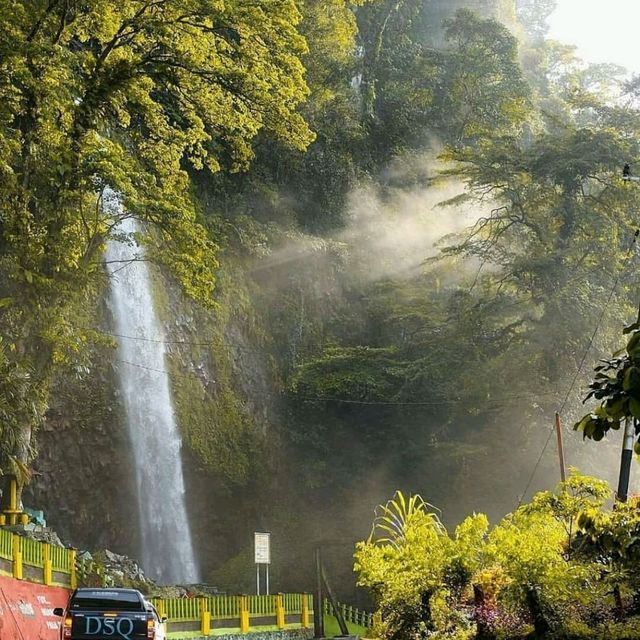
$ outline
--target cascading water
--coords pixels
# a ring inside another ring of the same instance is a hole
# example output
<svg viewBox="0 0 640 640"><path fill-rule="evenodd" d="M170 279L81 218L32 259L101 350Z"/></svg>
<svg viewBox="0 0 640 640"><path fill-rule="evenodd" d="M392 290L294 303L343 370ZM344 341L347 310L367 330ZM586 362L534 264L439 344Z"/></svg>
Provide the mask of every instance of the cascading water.
<svg viewBox="0 0 640 640"><path fill-rule="evenodd" d="M144 251L134 243L132 234L142 230L133 218L124 218L118 225L117 232L129 236L128 240L113 240L108 243L105 259L110 278L110 306L115 320L119 358L118 368L121 388L136 467L137 497L142 540L141 563L148 576L164 584L198 582L198 576L185 504L185 493L181 459L181 439L176 425L165 361L164 337L155 312L149 270L145 261L140 259ZM104 211L119 220L123 214L123 207L116 193L107 188L104 195Z"/></svg>

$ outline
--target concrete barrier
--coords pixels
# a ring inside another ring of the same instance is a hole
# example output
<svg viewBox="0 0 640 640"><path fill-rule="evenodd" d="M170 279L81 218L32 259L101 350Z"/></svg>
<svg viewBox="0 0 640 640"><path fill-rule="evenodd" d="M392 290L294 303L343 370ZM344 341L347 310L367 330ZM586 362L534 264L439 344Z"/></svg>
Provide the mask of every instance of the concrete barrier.
<svg viewBox="0 0 640 640"><path fill-rule="evenodd" d="M291 630L269 631L253 631L248 633L221 634L215 636L215 640L311 640L313 637L313 629L289 629ZM169 640L211 640L212 636L193 636L195 635L182 636L178 633L176 634L168 633Z"/></svg>
<svg viewBox="0 0 640 640"><path fill-rule="evenodd" d="M0 640L58 640L59 626L61 619L53 615L53 608L58 607L66 607L70 591L61 587L47 586L0 576Z"/></svg>

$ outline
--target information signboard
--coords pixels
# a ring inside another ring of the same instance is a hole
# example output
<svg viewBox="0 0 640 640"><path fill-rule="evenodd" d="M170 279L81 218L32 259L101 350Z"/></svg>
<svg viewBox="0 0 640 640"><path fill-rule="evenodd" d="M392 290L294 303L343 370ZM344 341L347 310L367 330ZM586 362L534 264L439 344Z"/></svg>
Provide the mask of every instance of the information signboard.
<svg viewBox="0 0 640 640"><path fill-rule="evenodd" d="M262 533L254 532L255 564L270 564L270 533Z"/></svg>

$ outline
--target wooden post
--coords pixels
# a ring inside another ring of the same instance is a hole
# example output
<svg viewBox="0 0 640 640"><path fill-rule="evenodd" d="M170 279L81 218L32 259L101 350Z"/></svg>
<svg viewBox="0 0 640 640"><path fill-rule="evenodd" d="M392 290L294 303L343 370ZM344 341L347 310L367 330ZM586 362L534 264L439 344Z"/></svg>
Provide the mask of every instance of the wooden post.
<svg viewBox="0 0 640 640"><path fill-rule="evenodd" d="M314 609L314 637L317 639L324 637L324 612L323 595L321 570L322 564L320 547L316 547L316 590L314 596L313 611Z"/></svg>
<svg viewBox="0 0 640 640"><path fill-rule="evenodd" d="M276 626L280 629L284 629L285 625L285 612L283 604L283 594L279 592L276 596Z"/></svg>
<svg viewBox="0 0 640 640"><path fill-rule="evenodd" d="M22 581L23 577L22 547L21 537L14 533L12 537L13 557L13 577Z"/></svg>
<svg viewBox="0 0 640 640"><path fill-rule="evenodd" d="M329 583L324 567L321 562L320 569L323 583L332 607L334 615L340 627L341 635L347 636L349 633L343 614L344 605L341 606L338 602Z"/></svg>
<svg viewBox="0 0 640 640"><path fill-rule="evenodd" d="M240 627L241 633L247 633L249 630L249 621L248 600L246 595L239 596L240 600Z"/></svg>
<svg viewBox="0 0 640 640"><path fill-rule="evenodd" d="M562 431L560 415L557 411L555 414L555 421L557 436L558 446L558 450L560 469L560 473L561 481L564 482L566 481L566 476L565 461L563 443Z"/></svg>

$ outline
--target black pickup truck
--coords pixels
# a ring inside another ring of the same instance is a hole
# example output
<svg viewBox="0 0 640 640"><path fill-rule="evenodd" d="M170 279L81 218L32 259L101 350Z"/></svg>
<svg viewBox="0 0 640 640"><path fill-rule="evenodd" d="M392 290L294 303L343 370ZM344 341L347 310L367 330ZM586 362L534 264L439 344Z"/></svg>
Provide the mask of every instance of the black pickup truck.
<svg viewBox="0 0 640 640"><path fill-rule="evenodd" d="M160 619L153 605L137 590L120 588L78 588L72 594L66 609L58 608L54 609L54 614L64 618L60 631L60 640L165 640L164 619Z"/></svg>

